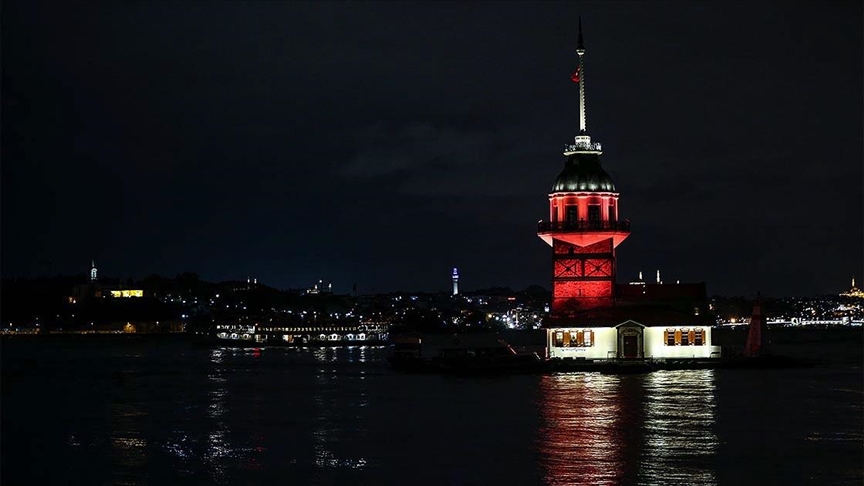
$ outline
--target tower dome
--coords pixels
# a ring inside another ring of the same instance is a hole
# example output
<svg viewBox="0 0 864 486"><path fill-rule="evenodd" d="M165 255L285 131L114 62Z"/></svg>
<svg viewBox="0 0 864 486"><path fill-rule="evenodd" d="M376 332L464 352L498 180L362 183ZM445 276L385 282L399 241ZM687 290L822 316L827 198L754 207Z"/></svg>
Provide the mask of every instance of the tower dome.
<svg viewBox="0 0 864 486"><path fill-rule="evenodd" d="M563 170L554 181L551 192L580 192L584 191L599 192L616 192L615 186L611 178L602 167L599 153L570 153Z"/></svg>

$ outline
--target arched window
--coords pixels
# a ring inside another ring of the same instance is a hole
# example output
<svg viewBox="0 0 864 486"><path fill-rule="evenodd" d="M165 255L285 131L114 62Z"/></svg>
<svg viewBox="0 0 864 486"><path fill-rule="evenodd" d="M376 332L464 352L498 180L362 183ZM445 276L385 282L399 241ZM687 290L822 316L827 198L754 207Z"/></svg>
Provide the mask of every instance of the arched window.
<svg viewBox="0 0 864 486"><path fill-rule="evenodd" d="M565 206L565 223L575 223L578 219L578 206L574 205Z"/></svg>

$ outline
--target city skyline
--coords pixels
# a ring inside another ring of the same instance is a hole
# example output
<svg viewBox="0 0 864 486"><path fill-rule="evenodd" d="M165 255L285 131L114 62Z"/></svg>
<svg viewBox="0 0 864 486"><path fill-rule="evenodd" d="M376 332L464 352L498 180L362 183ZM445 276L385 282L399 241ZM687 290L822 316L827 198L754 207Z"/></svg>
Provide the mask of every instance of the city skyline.
<svg viewBox="0 0 864 486"><path fill-rule="evenodd" d="M128 278L196 272L209 281L255 278L277 288L300 288L321 278L366 289L428 291L448 290L451 268L458 267L463 288L550 286L548 247L536 238L536 221L548 218L547 193L563 161L560 150L578 131L577 90L569 77L576 65L577 19L581 14L586 33L587 110L593 139L603 142L604 165L621 193L620 218L632 221L632 235L619 249L618 283L661 269L666 281L706 282L711 295L790 295L835 294L864 269L864 151L861 5L853 3L787 4L558 4L143 3L119 5L5 2L3 9L2 277L84 273L92 258L105 274Z"/></svg>

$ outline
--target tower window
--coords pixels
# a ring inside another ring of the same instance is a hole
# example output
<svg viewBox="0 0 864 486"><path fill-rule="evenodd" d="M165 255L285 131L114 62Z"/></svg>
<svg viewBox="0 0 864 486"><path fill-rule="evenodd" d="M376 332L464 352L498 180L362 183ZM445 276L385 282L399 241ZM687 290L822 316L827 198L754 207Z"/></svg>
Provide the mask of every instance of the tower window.
<svg viewBox="0 0 864 486"><path fill-rule="evenodd" d="M565 221L569 223L575 223L578 219L578 206L566 206Z"/></svg>
<svg viewBox="0 0 864 486"><path fill-rule="evenodd" d="M600 205L588 205L588 220L593 222L601 220L600 213Z"/></svg>
<svg viewBox="0 0 864 486"><path fill-rule="evenodd" d="M616 220L615 207L614 205L610 205L608 208L609 221L614 221Z"/></svg>

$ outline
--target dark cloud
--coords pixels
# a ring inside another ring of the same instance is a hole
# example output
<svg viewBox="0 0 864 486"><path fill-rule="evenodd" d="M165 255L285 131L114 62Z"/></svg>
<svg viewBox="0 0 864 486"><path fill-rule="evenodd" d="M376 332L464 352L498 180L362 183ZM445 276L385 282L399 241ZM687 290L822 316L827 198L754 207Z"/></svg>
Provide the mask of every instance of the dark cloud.
<svg viewBox="0 0 864 486"><path fill-rule="evenodd" d="M581 14L586 30L589 132L604 145L604 164L620 189L622 214L633 221L633 234L619 249L621 279L660 267L672 279L707 281L712 292L789 294L839 291L853 272L864 274L864 152L861 3L848 2L796 3L636 2L564 3L134 2L9 2L2 3L2 192L2 274L25 275L53 271L80 272L96 257L106 274L133 276L194 270L209 278L242 278L249 274L283 288L329 277L344 291L356 280L361 289L446 289L449 267L460 266L465 286L549 284L549 252L534 234L536 220L547 217L547 190L564 163L559 150L575 134L577 101L569 75L575 65L575 20Z"/></svg>

